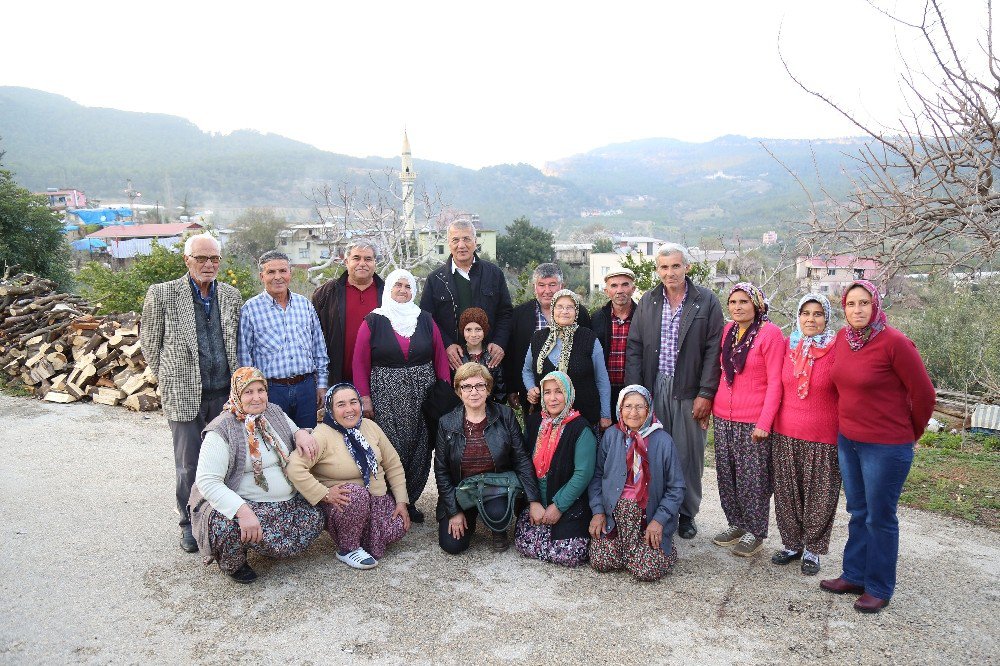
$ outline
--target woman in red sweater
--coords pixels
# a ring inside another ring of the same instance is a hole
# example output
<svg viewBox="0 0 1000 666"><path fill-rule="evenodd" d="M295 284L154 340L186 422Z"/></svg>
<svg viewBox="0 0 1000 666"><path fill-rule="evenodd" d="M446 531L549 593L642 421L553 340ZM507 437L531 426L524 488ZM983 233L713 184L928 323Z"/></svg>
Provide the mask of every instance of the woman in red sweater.
<svg viewBox="0 0 1000 666"><path fill-rule="evenodd" d="M839 497L841 480L837 457L837 394L831 376L835 332L831 325L831 305L825 295L810 292L799 300L796 325L784 354L782 373L783 394L772 437L772 464L776 520L784 548L772 556L772 564L783 565L801 558L801 573L814 576L820 569L819 555L827 553Z"/></svg>
<svg viewBox="0 0 1000 666"><path fill-rule="evenodd" d="M767 536L771 493L771 449L770 432L782 397L781 374L785 343L781 330L767 319L768 306L760 289L747 282L735 284L728 297L728 309L733 320L724 328L721 345L722 380L713 405L716 466L720 499L729 527L714 538L713 542L721 546L734 546L733 553L747 558L758 552Z"/></svg>
<svg viewBox="0 0 1000 666"><path fill-rule="evenodd" d="M857 611L871 613L878 612L889 603L895 587L899 540L897 503L914 456L914 444L922 434L935 405L935 391L915 345L898 330L887 325L878 289L869 281L857 280L847 287L842 300L847 326L838 333L834 347L833 381L838 393L838 456L850 520L843 560L843 573L839 578L821 581L821 588L837 594L852 593L861 595L854 605Z"/></svg>

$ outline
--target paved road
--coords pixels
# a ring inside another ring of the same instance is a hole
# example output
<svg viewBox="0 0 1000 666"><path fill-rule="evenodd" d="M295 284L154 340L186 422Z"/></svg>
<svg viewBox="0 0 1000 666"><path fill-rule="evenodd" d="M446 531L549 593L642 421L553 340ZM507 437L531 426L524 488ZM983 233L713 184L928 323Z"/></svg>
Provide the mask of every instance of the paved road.
<svg viewBox="0 0 1000 666"><path fill-rule="evenodd" d="M902 552L897 593L888 609L878 616L859 615L849 600L820 592L816 580L769 564L769 554L779 546L776 527L759 557L747 561L711 544L706 535L723 527L712 470L707 470L700 536L691 542L678 540L681 561L671 575L657 584L639 584L622 575L597 575L588 568L570 570L523 559L513 551L495 557L482 539L465 556L449 557L437 548L435 526L419 525L371 572L356 572L335 561L330 541L325 535L303 557L285 562L254 561L261 580L249 587L239 586L178 548L173 505L173 465L168 428L161 413L146 416L92 404L58 405L0 395L3 431L0 473L0 663L370 663L630 663L773 664L822 663L997 664L1000 599L1000 549L995 532L915 510L901 511ZM837 575L847 516L841 509L834 535L833 554L824 559L822 575ZM424 496L420 508L432 514L434 497Z"/></svg>

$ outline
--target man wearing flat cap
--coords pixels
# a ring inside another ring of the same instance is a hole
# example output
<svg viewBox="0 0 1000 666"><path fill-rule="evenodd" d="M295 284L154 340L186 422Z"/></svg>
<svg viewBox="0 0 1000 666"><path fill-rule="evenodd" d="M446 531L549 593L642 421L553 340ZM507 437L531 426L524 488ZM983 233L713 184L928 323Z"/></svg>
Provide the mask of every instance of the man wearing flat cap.
<svg viewBox="0 0 1000 666"><path fill-rule="evenodd" d="M620 392L625 385L625 367L627 340L636 305L633 296L636 286L636 280L634 272L626 268L617 268L609 271L604 277L604 290L610 301L592 314L592 328L604 351L606 365L611 385L611 397L610 412L614 414Z"/></svg>

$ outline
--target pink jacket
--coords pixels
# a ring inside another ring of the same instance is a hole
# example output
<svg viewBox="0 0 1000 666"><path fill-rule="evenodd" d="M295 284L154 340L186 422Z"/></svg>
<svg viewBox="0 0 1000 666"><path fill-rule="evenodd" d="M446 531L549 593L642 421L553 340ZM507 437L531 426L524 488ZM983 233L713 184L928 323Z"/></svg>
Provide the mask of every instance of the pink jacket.
<svg viewBox="0 0 1000 666"><path fill-rule="evenodd" d="M758 333L749 352L743 372L736 374L733 385L729 386L723 373L713 407L713 413L715 417L743 423L751 423L765 431L770 432L782 398L781 374L784 352L787 346L781 331L774 323L765 322ZM724 328L722 338L724 342L734 323L730 322ZM719 359L721 366L721 349Z"/></svg>
<svg viewBox="0 0 1000 666"><path fill-rule="evenodd" d="M794 363L791 358L791 351L786 341L782 371L783 397L774 426L774 431L791 438L812 442L836 445L838 433L838 394L833 382L831 373L836 353L836 347L831 348L826 354L814 362L810 378L808 394L805 399L799 398L797 389L798 381L793 375Z"/></svg>

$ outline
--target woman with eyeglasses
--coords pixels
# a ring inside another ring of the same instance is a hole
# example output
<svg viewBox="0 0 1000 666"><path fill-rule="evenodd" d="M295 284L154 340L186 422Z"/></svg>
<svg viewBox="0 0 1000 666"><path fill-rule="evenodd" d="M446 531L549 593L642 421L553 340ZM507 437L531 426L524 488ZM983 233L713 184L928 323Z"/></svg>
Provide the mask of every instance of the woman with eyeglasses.
<svg viewBox="0 0 1000 666"><path fill-rule="evenodd" d="M446 553L457 555L468 549L475 531L478 508L463 509L458 502L456 490L463 480L483 473L515 471L533 516L544 514L530 453L526 449L521 429L511 409L505 405L489 400L493 379L488 369L478 363L472 362L461 365L456 372L453 385L463 404L440 419L434 458L435 477L438 489L437 519L439 523L439 544ZM503 552L509 548L507 529L516 515L511 511L506 525L495 524L509 512L506 494L483 498L483 510L489 514L496 529L491 529L491 547L494 552Z"/></svg>
<svg viewBox="0 0 1000 666"><path fill-rule="evenodd" d="M579 326L577 322L580 309L580 299L572 290L562 289L553 295L548 327L543 328L533 334L522 368L522 377L529 405L540 405L541 391L539 384L542 377L555 370L566 373L576 388L576 409L597 430L602 431L611 425L610 401L611 387L601 344L592 330Z"/></svg>

